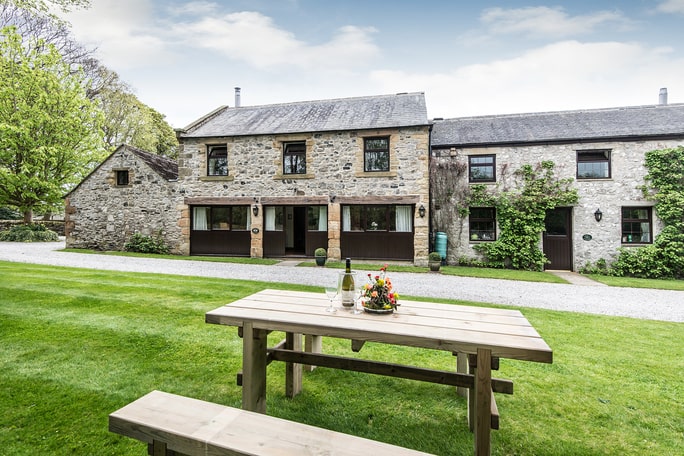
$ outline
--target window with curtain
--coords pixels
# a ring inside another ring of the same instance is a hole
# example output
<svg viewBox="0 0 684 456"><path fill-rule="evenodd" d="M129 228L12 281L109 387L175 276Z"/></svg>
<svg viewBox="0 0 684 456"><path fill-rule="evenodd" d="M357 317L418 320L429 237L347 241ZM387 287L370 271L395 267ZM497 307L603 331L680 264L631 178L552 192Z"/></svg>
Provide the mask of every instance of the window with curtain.
<svg viewBox="0 0 684 456"><path fill-rule="evenodd" d="M196 206L192 208L192 229L198 231L215 231L219 230L230 231L242 231L250 229L251 225L249 206L238 205L240 206Z"/></svg>
<svg viewBox="0 0 684 456"><path fill-rule="evenodd" d="M193 207L193 230L209 230L209 207Z"/></svg>
<svg viewBox="0 0 684 456"><path fill-rule="evenodd" d="M284 206L266 206L264 209L264 215L265 231L283 231L284 223Z"/></svg>
<svg viewBox="0 0 684 456"><path fill-rule="evenodd" d="M342 223L343 231L378 231L401 232L413 232L413 206L409 205L346 205L342 207Z"/></svg>
<svg viewBox="0 0 684 456"><path fill-rule="evenodd" d="M327 232L327 206L310 206L307 208L308 228L309 231L323 231Z"/></svg>

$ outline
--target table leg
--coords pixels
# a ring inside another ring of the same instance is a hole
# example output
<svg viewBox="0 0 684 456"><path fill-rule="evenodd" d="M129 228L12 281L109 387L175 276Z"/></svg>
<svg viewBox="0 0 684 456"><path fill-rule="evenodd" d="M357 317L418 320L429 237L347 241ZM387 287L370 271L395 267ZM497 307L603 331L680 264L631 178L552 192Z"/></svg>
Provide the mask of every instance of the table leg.
<svg viewBox="0 0 684 456"><path fill-rule="evenodd" d="M475 396L474 443L474 452L476 456L489 456L491 453L491 399L492 395L491 382L491 350L477 348L477 364L475 370L476 375L475 380Z"/></svg>
<svg viewBox="0 0 684 456"><path fill-rule="evenodd" d="M245 322L243 328L243 374L242 397L242 408L247 410L266 414L266 378L267 356L267 331L253 328L252 322Z"/></svg>
<svg viewBox="0 0 684 456"><path fill-rule="evenodd" d="M285 367L286 377L286 383L285 388L287 397L293 397L300 393L302 389L302 373L303 369L301 364L287 362ZM286 341L285 348L289 350L298 351L302 351L302 335L300 334L286 332Z"/></svg>
<svg viewBox="0 0 684 456"><path fill-rule="evenodd" d="M467 374L473 372L469 372L468 357L466 353L460 352L456 353L457 359L457 373ZM457 387L457 394L462 397L468 397L469 388Z"/></svg>
<svg viewBox="0 0 684 456"><path fill-rule="evenodd" d="M322 353L322 336L316 335L305 335L305 351L309 353ZM309 372L314 370L316 366L310 365L304 365L304 369Z"/></svg>

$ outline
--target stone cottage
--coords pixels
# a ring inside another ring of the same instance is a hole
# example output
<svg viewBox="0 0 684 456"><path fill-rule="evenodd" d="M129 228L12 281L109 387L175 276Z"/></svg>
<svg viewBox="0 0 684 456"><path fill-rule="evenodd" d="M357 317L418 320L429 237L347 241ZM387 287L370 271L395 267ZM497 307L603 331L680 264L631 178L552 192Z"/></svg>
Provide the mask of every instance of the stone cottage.
<svg viewBox="0 0 684 456"><path fill-rule="evenodd" d="M162 235L174 253L182 253L183 239L179 222L183 199L177 188L178 167L176 161L126 145L121 145L65 197L65 224L66 246L70 248L90 248L102 250L123 250L124 244L137 232L151 236Z"/></svg>
<svg viewBox="0 0 684 456"><path fill-rule="evenodd" d="M644 164L645 152L684 145L684 104L659 105L589 110L489 116L435 120L431 140L432 160L441 160L464 172L459 176L462 185L484 184L492 188L503 187L511 183L511 173L525 164L533 165L545 161L554 161L559 178L572 178L579 195L579 203L573 207L560 207L546 213L546 232L540 234L540 245L549 261L548 269L578 270L588 262L614 258L619 247L636 247L650 244L662 228L651 201L644 198L641 188L647 171ZM473 245L494 240L498 237L495 208L470 208L469 217L460 217L445 204L447 196L432 194L431 214L433 230L446 232L448 240L447 258L450 263L456 263L460 257L477 258Z"/></svg>
<svg viewBox="0 0 684 456"><path fill-rule="evenodd" d="M423 93L402 94L242 107L222 107L179 131L178 186L183 198L180 224L183 228L184 253L191 254L263 257L312 256L317 247L327 248L329 258L406 260L427 264L429 186L428 171L430 128Z"/></svg>

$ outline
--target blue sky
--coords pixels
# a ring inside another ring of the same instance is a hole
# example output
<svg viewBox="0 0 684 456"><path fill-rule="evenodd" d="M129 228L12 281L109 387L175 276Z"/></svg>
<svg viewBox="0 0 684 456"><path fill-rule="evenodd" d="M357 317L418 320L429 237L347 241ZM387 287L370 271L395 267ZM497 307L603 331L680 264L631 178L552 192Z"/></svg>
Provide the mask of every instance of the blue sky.
<svg viewBox="0 0 684 456"><path fill-rule="evenodd" d="M77 40L96 47L99 59L131 85L141 100L165 115L173 127L182 127L222 105L234 106L234 86L242 87L242 106L417 91L425 93L430 118L657 104L660 87L667 87L670 103L684 102L684 0L576 1L499 1L317 0L213 0L192 1L170 0L92 0L92 8L67 15Z"/></svg>

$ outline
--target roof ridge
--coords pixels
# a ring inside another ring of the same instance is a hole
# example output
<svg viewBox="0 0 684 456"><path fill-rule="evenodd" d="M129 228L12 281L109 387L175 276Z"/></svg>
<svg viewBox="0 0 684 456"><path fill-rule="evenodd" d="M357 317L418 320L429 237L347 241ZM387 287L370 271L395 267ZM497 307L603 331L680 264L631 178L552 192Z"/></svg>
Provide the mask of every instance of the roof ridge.
<svg viewBox="0 0 684 456"><path fill-rule="evenodd" d="M437 117L432 119L432 121L444 122L449 121L485 119L500 118L513 118L532 117L563 114L602 112L630 110L643 109L653 109L677 107L684 107L684 103L669 103L667 104L637 105L629 106L622 106L598 108L590 108L570 110L547 111L498 114L467 116L461 117L441 118Z"/></svg>

